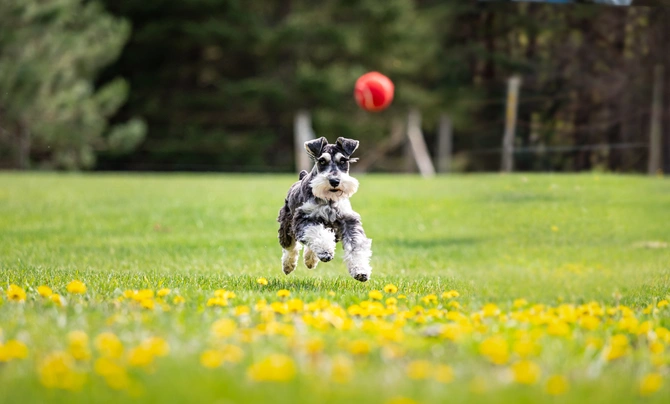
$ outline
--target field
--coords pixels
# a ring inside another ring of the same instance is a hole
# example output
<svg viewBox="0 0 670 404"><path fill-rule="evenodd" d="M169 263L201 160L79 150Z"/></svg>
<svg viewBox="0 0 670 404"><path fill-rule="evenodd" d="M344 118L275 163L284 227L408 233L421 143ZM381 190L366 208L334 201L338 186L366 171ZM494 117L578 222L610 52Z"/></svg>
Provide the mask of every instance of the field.
<svg viewBox="0 0 670 404"><path fill-rule="evenodd" d="M373 243L372 280L361 284L348 276L339 248L334 261L308 271L302 264L288 277L281 272L276 216L294 176L198 175L84 175L3 173L0 182L0 402L101 402L105 401L250 403L351 402L394 404L445 402L527 403L534 402L606 403L621 402L667 403L670 392L670 188L668 179L598 174L568 175L466 175L425 180L411 176L360 176L361 188L352 200Z"/></svg>

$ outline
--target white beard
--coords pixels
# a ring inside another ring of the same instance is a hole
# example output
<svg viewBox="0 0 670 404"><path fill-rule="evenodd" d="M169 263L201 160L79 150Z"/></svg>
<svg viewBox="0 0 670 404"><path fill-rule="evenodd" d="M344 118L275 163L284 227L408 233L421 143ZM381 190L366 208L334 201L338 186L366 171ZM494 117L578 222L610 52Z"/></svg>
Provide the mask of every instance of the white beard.
<svg viewBox="0 0 670 404"><path fill-rule="evenodd" d="M318 198L331 201L337 201L350 198L358 190L359 182L354 178L343 172L339 177L340 183L337 188L336 186L337 192L332 192L333 187L329 183L327 172L316 176L311 180L310 184L313 194Z"/></svg>

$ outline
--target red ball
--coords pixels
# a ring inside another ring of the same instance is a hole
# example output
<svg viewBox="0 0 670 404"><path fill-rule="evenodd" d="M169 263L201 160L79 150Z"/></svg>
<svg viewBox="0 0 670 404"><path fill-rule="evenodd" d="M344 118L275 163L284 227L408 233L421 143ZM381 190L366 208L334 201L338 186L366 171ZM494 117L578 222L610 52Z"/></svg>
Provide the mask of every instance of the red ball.
<svg viewBox="0 0 670 404"><path fill-rule="evenodd" d="M375 112L382 111L390 105L393 99L394 93L394 85L389 78L378 72L370 72L359 77L355 84L354 95L356 101L359 106L366 111Z"/></svg>

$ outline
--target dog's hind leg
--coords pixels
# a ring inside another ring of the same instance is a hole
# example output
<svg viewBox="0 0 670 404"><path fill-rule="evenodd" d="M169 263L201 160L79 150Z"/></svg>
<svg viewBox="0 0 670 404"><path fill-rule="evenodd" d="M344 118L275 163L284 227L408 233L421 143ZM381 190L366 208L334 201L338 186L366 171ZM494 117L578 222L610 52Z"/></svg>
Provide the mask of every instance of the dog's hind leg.
<svg viewBox="0 0 670 404"><path fill-rule="evenodd" d="M309 247L305 247L303 251L304 265L309 269L314 269L317 265L319 261L318 257Z"/></svg>
<svg viewBox="0 0 670 404"><path fill-rule="evenodd" d="M279 242L283 249L282 258L282 268L284 273L288 275L296 268L299 257L300 245L296 242L292 227L292 218L289 207L286 204L279 212L278 222L280 223L280 227L278 233Z"/></svg>
<svg viewBox="0 0 670 404"><path fill-rule="evenodd" d="M300 249L300 245L294 242L293 246L288 248L283 248L282 260L282 264L283 272L287 275L291 273L296 268L299 257Z"/></svg>
<svg viewBox="0 0 670 404"><path fill-rule="evenodd" d="M369 280L371 273L370 259L372 254L371 247L372 240L367 238L362 226L360 219L356 216L343 220L342 239L344 254L344 260L351 276L355 279L362 282Z"/></svg>

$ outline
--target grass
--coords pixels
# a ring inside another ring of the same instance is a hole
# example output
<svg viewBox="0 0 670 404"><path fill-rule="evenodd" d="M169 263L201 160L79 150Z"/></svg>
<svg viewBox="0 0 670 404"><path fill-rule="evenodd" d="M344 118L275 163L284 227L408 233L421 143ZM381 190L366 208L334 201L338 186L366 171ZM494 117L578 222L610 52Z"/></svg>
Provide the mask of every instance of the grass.
<svg viewBox="0 0 670 404"><path fill-rule="evenodd" d="M542 338L542 354L532 358L542 369L542 378L532 387L508 381L513 358L503 365L491 365L479 355L477 345L499 329L510 334L520 328L498 319L464 342L433 341L422 336L430 325L444 325L442 318L400 326L407 337L395 345L406 352L392 361L373 337L379 332L303 332L294 315L279 321L295 328L293 338L279 336L243 345L246 357L238 364L209 370L198 363L201 352L220 343L211 339L210 327L215 320L230 317L234 306L277 301L276 292L284 288L306 303L323 297L345 309L368 299L368 293L393 283L408 299L398 303L399 310L411 311L427 295L457 289L463 313L470 316L491 302L509 315L515 298L552 307L596 301L601 306L630 306L639 320L651 319L655 326L670 327L670 309L660 308L650 314L641 310L670 296L670 249L661 244L670 242L670 184L666 179L595 174L573 175L488 175L454 176L425 180L410 176L362 176L360 191L352 200L373 243L373 280L361 284L349 277L337 251L335 260L310 271L301 266L288 277L280 269L276 216L294 176L202 175L81 175L0 173L0 286L5 292L11 283L21 286L28 294L25 304L11 303L6 295L0 309L0 342L17 339L28 345L28 358L0 364L0 401L97 401L117 399L147 401L298 402L360 400L387 402L401 396L424 402L479 400L483 402L535 402L548 400L541 386L551 372L565 374L572 386L567 394L551 399L574 402L659 401L670 393L667 361L655 368L647 354L638 353L637 341L630 335L633 352L622 361L609 364L587 359L575 326L570 344ZM128 369L134 387L116 391L90 369L96 357L75 365L88 379L79 392L44 388L38 376L45 356L57 349L68 351L67 333L82 329L92 340L102 331L115 332L128 348L153 334L165 339L170 345L170 355L156 359L149 368ZM371 337L372 351L362 359L353 355L355 377L343 387L326 381L325 370L296 353L307 338L323 338L325 359L346 351L347 341ZM250 365L273 352L287 352L298 365L298 375L287 382L252 382L245 374ZM171 311L148 310L119 299L125 290L168 288L187 299L183 305L167 304ZM418 359L447 364L454 369L455 381L447 384L401 378L410 362ZM640 399L636 385L645 374L654 371L664 376L664 388L647 398ZM34 292L39 285L48 285L70 303L65 308L47 303ZM207 302L219 288L236 292L228 307L207 307ZM621 331L605 321L597 331L605 349L612 334ZM66 285L77 278L88 286L84 295L68 295ZM268 320L252 316L252 327ZM258 277L267 277L268 286L256 284ZM447 311L447 301L441 301L439 308Z"/></svg>

